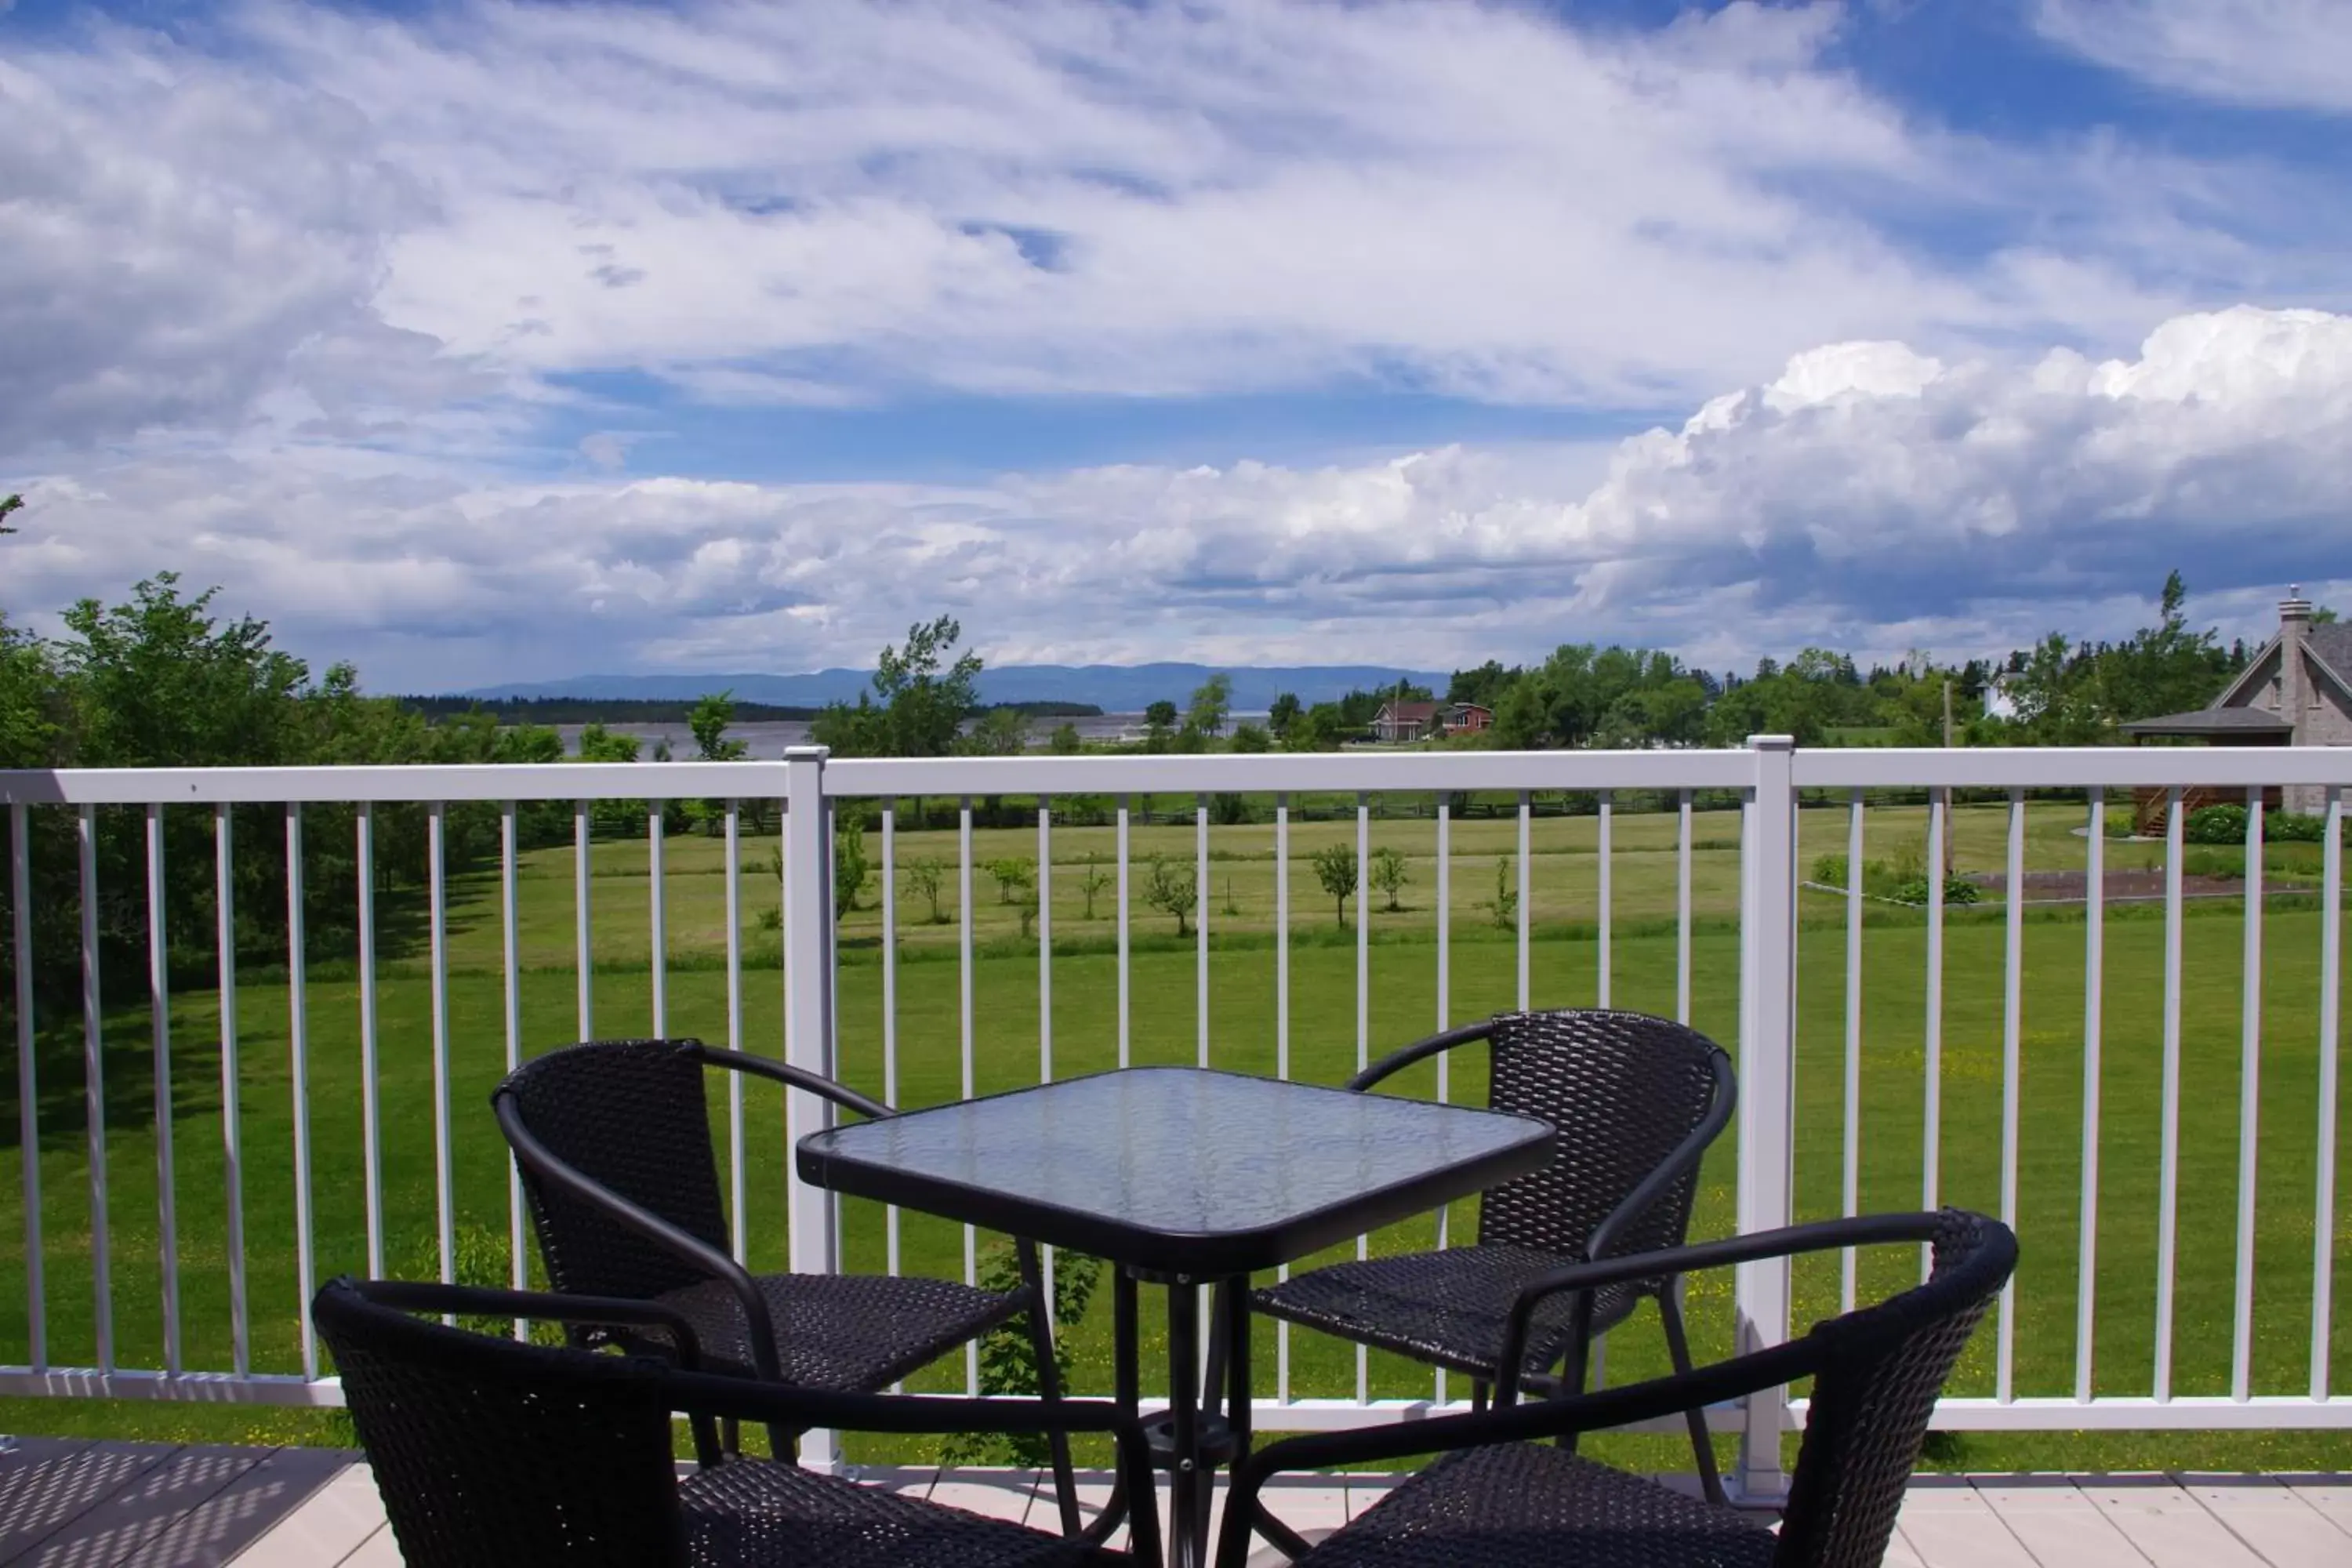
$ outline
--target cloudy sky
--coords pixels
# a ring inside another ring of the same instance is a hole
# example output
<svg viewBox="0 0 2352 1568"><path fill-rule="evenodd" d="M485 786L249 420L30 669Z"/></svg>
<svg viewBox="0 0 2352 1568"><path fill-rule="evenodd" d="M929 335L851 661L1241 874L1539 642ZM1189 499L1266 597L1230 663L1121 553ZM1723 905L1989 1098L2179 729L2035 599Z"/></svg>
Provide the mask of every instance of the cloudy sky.
<svg viewBox="0 0 2352 1568"><path fill-rule="evenodd" d="M2289 580L2352 601L2352 38L2338 0L1855 0L1841 5L1217 0L366 6L0 2L0 484L28 501L0 556L0 605L23 619L174 567L314 658L353 657L374 689L448 688L598 671L793 669L865 662L911 619L950 609L992 660L1453 663L1532 658L1560 640L1637 640L1717 668L1818 642L1882 654L2000 650L2050 628L2127 629L2176 563L2207 619L2259 633Z"/></svg>

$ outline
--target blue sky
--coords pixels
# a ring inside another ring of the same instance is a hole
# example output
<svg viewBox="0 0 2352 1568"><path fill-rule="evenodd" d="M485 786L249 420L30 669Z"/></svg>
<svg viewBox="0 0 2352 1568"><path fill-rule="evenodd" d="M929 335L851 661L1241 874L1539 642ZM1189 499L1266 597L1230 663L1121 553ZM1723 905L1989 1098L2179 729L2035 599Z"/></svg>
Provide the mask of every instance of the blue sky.
<svg viewBox="0 0 2352 1568"><path fill-rule="evenodd" d="M2176 563L2209 619L2255 633L2290 578L2345 599L2352 542L2352 44L2334 0L1868 0L1804 5L887 1L792 6L16 5L0 7L0 318L12 346L0 478L29 500L0 601L21 619L175 566L315 658L352 657L376 687L467 686L605 669L800 668L862 661L913 618L951 609L996 660L1470 663L1596 637L1663 645L1715 668L1822 642L1872 655L1996 652L2050 629L2126 629Z"/></svg>

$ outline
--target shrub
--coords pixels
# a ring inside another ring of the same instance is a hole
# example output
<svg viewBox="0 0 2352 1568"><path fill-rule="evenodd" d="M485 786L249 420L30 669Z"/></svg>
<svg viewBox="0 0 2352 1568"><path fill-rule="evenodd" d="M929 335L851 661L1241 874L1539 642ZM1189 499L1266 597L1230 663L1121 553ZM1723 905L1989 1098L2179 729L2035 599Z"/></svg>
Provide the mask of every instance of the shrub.
<svg viewBox="0 0 2352 1568"><path fill-rule="evenodd" d="M2315 843L2324 841L2326 835L2326 820L2324 816L2272 811L2265 814L2263 830L2265 839L2275 842Z"/></svg>
<svg viewBox="0 0 2352 1568"><path fill-rule="evenodd" d="M1382 846L1372 852L1370 872L1370 884L1386 896L1385 909L1390 911L1401 910L1399 893L1410 880L1407 858L1393 847Z"/></svg>
<svg viewBox="0 0 2352 1568"><path fill-rule="evenodd" d="M1040 1391L1036 1360L1025 1317L990 1331L980 1343L979 1384L983 1394L1035 1394ZM1069 1388L1072 1373L1070 1332L1083 1319L1100 1278L1100 1262L1090 1256L1064 1250L1055 1254L1053 1318L1055 1330L1054 1351L1065 1391ZM1005 1463L1039 1467L1050 1462L1048 1439L1042 1434L1010 1435L959 1434L948 1437L943 1446L943 1461L951 1465ZM976 1277L981 1288L1003 1293L1021 1286L1017 1257L1010 1243L996 1242L982 1251Z"/></svg>
<svg viewBox="0 0 2352 1568"><path fill-rule="evenodd" d="M1943 903L1947 905L1971 905L1981 901L1982 890L1974 883L1956 875L1945 878ZM1890 896L1899 901L1924 907L1930 902L1930 884L1926 878L1920 877L1898 882Z"/></svg>
<svg viewBox="0 0 2352 1568"><path fill-rule="evenodd" d="M1496 927L1511 930L1517 923L1518 902L1515 873L1515 857L1505 856L1496 858L1495 896L1486 905Z"/></svg>
<svg viewBox="0 0 2352 1568"><path fill-rule="evenodd" d="M1849 863L1846 857L1838 855L1823 855L1816 859L1811 868L1811 879L1819 884L1841 888L1847 886L1849 874Z"/></svg>
<svg viewBox="0 0 2352 1568"><path fill-rule="evenodd" d="M2248 825L2248 812L2242 805L2221 804L2199 808L2189 812L2183 826L2184 841L2190 844L2209 845L2244 844Z"/></svg>

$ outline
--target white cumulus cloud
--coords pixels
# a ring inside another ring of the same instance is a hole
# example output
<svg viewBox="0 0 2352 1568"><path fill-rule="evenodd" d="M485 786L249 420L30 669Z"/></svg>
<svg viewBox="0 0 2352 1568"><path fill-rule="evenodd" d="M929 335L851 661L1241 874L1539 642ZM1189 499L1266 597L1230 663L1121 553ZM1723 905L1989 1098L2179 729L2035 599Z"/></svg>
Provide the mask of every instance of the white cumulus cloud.
<svg viewBox="0 0 2352 1568"><path fill-rule="evenodd" d="M748 484L676 477L534 483L444 464L294 447L245 457L152 455L30 488L25 536L9 543L18 605L121 589L125 563L178 563L318 655L354 655L377 686L447 687L616 668L792 669L861 660L915 619L950 609L995 660L1198 658L1250 663L1351 658L1431 664L1534 656L1559 640L1622 639L1670 647L1717 668L1816 642L1875 653L2001 651L2058 626L2078 634L2127 630L2170 567L2189 573L2200 614L2252 633L2289 580L2329 593L2352 541L2352 316L2242 307L2165 321L2130 358L2095 362L2074 353L1940 363L1887 342L1841 344L1796 355L1781 374L1615 447L1597 483L1544 486L1525 455L1450 447L1345 467L1105 468L1013 476L974 486Z"/></svg>

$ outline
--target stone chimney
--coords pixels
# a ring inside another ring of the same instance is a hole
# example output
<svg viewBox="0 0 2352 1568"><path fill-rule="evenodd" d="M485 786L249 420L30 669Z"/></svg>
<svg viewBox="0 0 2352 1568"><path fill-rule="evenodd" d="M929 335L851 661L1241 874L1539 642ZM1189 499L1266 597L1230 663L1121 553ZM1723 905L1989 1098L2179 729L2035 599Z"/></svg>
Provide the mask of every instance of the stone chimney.
<svg viewBox="0 0 2352 1568"><path fill-rule="evenodd" d="M2301 744L2305 742L2310 698L2306 690L2307 679L2305 650L2314 605L2300 595L2299 584L2291 584L2288 596L2279 604L2281 663L2279 694L2279 715L2294 726L2290 743Z"/></svg>

